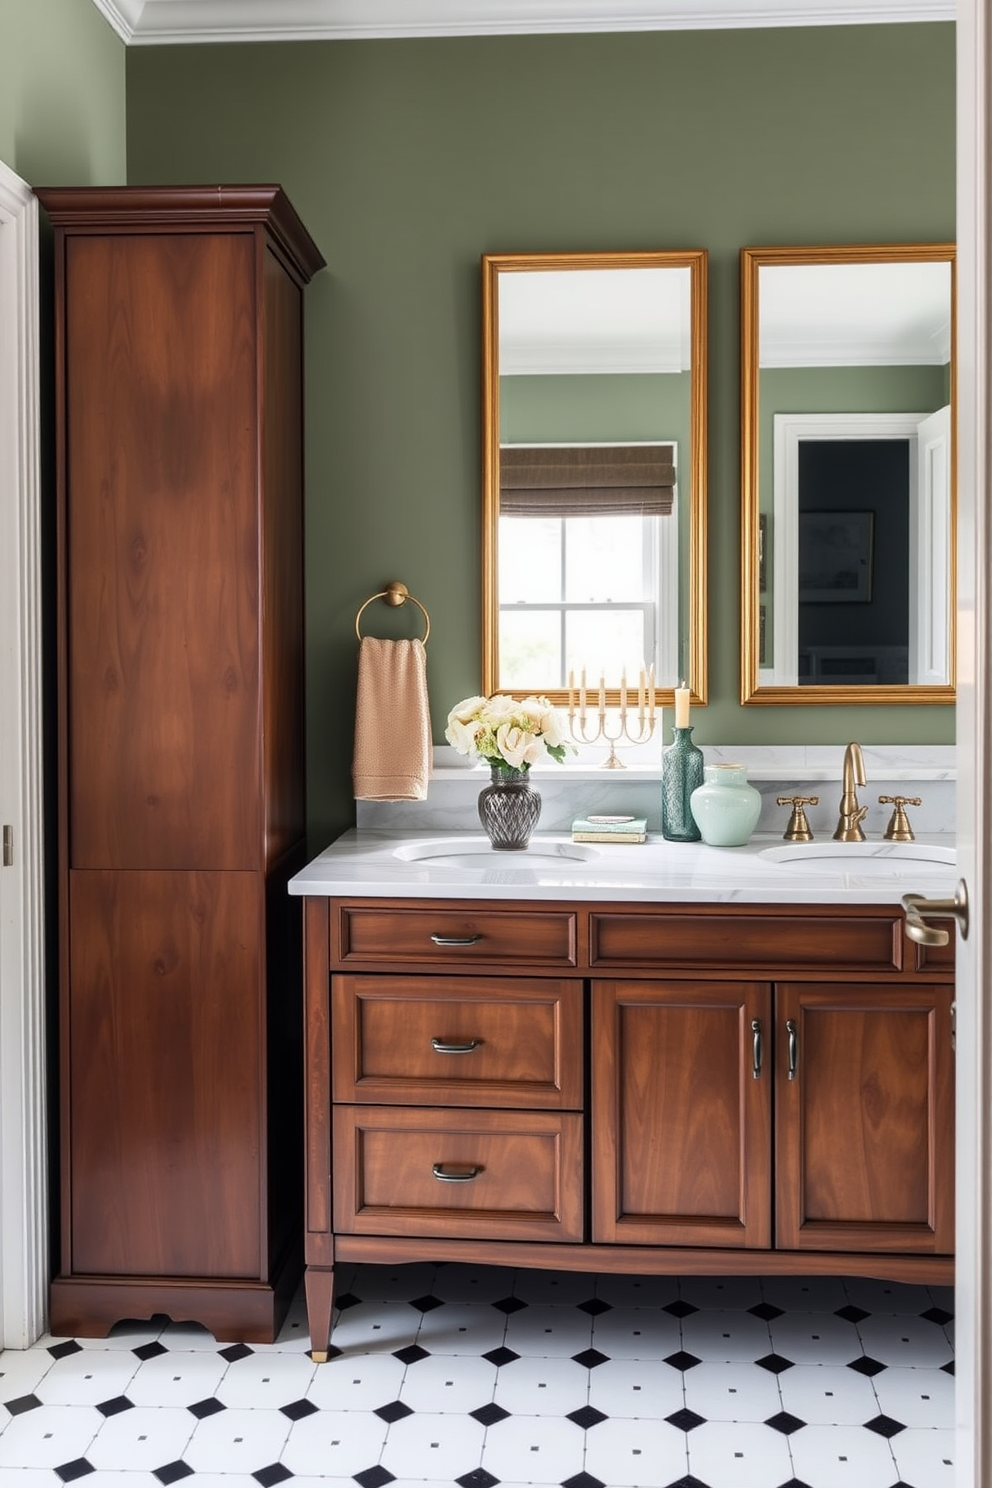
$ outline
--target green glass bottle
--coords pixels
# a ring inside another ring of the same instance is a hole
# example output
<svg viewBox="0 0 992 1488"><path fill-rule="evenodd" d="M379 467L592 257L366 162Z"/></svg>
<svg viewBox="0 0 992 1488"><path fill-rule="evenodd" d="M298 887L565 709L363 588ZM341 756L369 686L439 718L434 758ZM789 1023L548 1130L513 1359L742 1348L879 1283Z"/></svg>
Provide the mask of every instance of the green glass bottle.
<svg viewBox="0 0 992 1488"><path fill-rule="evenodd" d="M672 743L664 752L662 764L662 835L666 840L687 842L700 841L701 834L690 809L690 798L693 791L704 783L704 760L702 752L692 741L693 727L673 727Z"/></svg>

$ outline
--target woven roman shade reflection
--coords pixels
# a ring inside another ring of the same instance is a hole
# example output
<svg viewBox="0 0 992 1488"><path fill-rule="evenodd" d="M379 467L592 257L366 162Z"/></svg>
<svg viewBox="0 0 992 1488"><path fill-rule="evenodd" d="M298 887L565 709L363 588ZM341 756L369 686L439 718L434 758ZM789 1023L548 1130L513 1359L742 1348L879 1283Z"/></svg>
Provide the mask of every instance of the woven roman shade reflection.
<svg viewBox="0 0 992 1488"><path fill-rule="evenodd" d="M601 515L670 515L673 509L675 476L674 446L670 444L651 445L562 447L550 446L503 447L500 452L500 515L516 517L556 517Z"/></svg>

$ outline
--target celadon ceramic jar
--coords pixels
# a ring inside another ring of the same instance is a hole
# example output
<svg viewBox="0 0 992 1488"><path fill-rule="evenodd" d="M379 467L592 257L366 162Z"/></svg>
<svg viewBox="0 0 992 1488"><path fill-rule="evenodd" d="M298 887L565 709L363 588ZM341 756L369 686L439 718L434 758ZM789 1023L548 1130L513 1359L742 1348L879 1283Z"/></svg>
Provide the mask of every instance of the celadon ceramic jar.
<svg viewBox="0 0 992 1488"><path fill-rule="evenodd" d="M761 795L747 780L747 770L744 764L722 763L704 766L704 783L693 791L690 798L690 808L705 844L722 847L741 846L747 843L757 823L761 808Z"/></svg>

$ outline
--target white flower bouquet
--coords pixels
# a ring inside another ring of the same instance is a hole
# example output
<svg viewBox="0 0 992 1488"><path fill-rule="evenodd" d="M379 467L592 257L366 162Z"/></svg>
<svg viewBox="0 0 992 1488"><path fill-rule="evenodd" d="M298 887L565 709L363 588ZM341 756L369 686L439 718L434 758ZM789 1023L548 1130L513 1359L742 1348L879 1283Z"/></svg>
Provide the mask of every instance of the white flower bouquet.
<svg viewBox="0 0 992 1488"><path fill-rule="evenodd" d="M491 698L478 696L465 699L454 707L448 716L445 738L460 755L474 755L491 766L524 774L547 753L560 764L572 746L565 743L560 717L555 709L544 696L530 696L518 701L508 696L498 695Z"/></svg>

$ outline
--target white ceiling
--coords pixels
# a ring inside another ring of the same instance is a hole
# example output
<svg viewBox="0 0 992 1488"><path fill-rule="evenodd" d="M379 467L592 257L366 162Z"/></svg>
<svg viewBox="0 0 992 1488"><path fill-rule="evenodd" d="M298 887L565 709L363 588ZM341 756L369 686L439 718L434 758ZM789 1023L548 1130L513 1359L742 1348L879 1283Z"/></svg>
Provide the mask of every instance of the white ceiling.
<svg viewBox="0 0 992 1488"><path fill-rule="evenodd" d="M211 42L333 39L526 33L630 31L933 21L955 19L955 0L92 0L127 45Z"/></svg>
<svg viewBox="0 0 992 1488"><path fill-rule="evenodd" d="M759 363L762 367L945 365L951 360L951 270L949 261L939 262L886 262L871 264L762 265L759 271L760 334Z"/></svg>
<svg viewBox="0 0 992 1488"><path fill-rule="evenodd" d="M499 368L502 376L609 373L675 373L691 367L689 269L643 267L627 269L510 272L499 275ZM759 365L763 368L947 365L951 358L951 270L949 261L884 263L762 265L759 282L760 314Z"/></svg>
<svg viewBox="0 0 992 1488"><path fill-rule="evenodd" d="M499 363L501 375L617 373L676 373L691 367L690 269L686 268L643 268L629 269L511 272L499 276Z"/></svg>

